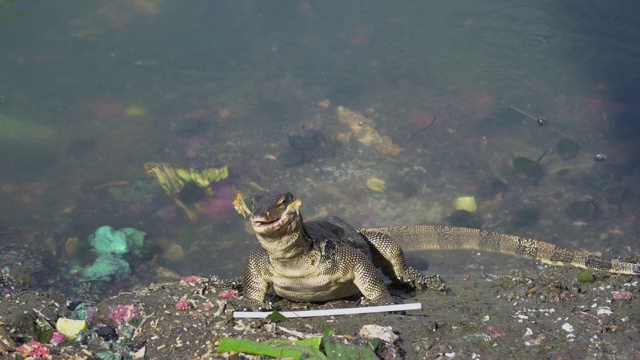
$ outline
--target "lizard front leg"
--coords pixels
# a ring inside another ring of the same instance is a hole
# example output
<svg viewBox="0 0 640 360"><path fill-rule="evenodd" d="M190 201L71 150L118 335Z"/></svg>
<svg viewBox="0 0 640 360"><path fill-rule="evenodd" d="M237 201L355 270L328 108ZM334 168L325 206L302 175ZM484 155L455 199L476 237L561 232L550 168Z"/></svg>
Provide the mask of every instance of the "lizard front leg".
<svg viewBox="0 0 640 360"><path fill-rule="evenodd" d="M415 288L419 289L425 287L437 290L445 290L445 284L438 275L426 276L416 269L407 265L405 260L404 253L400 245L392 239L389 235L379 232L359 231L373 247L374 258L381 258L380 264L376 264L381 267L385 275L396 281L409 284Z"/></svg>
<svg viewBox="0 0 640 360"><path fill-rule="evenodd" d="M353 281L363 295L371 302L376 305L394 304L395 302L388 291L384 282L378 273L376 268L367 256L356 250L355 252L359 253L357 261L353 267Z"/></svg>
<svg viewBox="0 0 640 360"><path fill-rule="evenodd" d="M255 310L262 308L270 308L264 302L265 297L270 283L269 275L267 270L268 258L268 254L264 249L260 248L251 252L246 263L243 278L243 300L245 305L249 308Z"/></svg>

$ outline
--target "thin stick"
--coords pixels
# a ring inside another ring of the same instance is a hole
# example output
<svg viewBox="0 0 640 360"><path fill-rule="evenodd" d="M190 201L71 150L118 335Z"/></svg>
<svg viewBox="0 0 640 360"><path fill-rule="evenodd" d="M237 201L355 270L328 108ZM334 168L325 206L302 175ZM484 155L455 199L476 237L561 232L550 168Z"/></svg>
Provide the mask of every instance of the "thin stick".
<svg viewBox="0 0 640 360"><path fill-rule="evenodd" d="M409 142L418 134L424 131L434 125L435 121L436 121L436 117L434 117L431 122L431 123L424 127L413 133L412 134L409 139Z"/></svg>
<svg viewBox="0 0 640 360"><path fill-rule="evenodd" d="M536 166L537 164L538 166L541 161L546 155L550 150L545 150L539 157L536 161Z"/></svg>
<svg viewBox="0 0 640 360"><path fill-rule="evenodd" d="M510 104L510 108L515 111L537 122L539 122L541 118L542 119L544 120L544 124L542 125L546 124L546 120L543 119L545 118L539 117L534 117L533 115L529 114L522 110ZM552 126L548 126L551 130L567 138L568 138L577 142L577 140L565 133L559 130Z"/></svg>
<svg viewBox="0 0 640 360"><path fill-rule="evenodd" d="M317 317L322 316L344 315L370 313L385 312L409 310L417 310L421 309L421 303L411 303L407 304L401 304L365 307L333 309L294 311L290 311L278 312L287 318ZM271 312L233 312L233 318L264 318L273 313Z"/></svg>
<svg viewBox="0 0 640 360"><path fill-rule="evenodd" d="M512 105L510 105L510 108L515 111L535 121L539 120L538 119L538 118L525 112L524 111L519 109Z"/></svg>

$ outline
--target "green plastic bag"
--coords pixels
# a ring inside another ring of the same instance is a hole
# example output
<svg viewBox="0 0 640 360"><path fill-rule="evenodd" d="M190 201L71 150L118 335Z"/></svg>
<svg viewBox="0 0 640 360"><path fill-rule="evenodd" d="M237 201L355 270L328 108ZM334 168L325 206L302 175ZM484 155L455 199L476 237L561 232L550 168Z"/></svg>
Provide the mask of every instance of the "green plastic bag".
<svg viewBox="0 0 640 360"><path fill-rule="evenodd" d="M110 254L103 254L98 257L92 266L81 270L80 275L80 281L111 281L113 278L120 279L124 278L131 274L131 269L129 264L126 260L119 256Z"/></svg>
<svg viewBox="0 0 640 360"><path fill-rule="evenodd" d="M120 230L116 230L109 226L102 226L95 231L89 238L90 243L98 254L114 254L121 255L129 253L130 251L139 252L143 245L144 237L147 234L134 228L124 228Z"/></svg>

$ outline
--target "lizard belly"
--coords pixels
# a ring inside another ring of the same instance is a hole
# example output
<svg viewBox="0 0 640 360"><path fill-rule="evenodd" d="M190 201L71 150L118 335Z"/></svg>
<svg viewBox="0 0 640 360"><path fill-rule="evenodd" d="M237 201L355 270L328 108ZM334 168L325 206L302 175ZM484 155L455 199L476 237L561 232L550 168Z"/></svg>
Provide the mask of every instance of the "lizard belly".
<svg viewBox="0 0 640 360"><path fill-rule="evenodd" d="M280 277L273 281L273 288L275 293L280 296L295 301L326 301L351 296L360 292L352 281L344 282L337 282L329 276L321 276L311 276L307 278L296 278Z"/></svg>

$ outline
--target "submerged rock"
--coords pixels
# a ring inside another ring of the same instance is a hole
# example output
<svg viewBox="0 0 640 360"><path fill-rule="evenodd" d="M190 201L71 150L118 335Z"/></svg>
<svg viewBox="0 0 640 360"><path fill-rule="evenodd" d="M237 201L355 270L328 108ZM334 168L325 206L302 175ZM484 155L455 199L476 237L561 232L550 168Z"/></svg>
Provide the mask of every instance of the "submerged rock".
<svg viewBox="0 0 640 360"><path fill-rule="evenodd" d="M568 204L565 208L565 213L570 219L575 221L580 220L588 220L593 216L595 208L592 202L588 201L575 201Z"/></svg>

